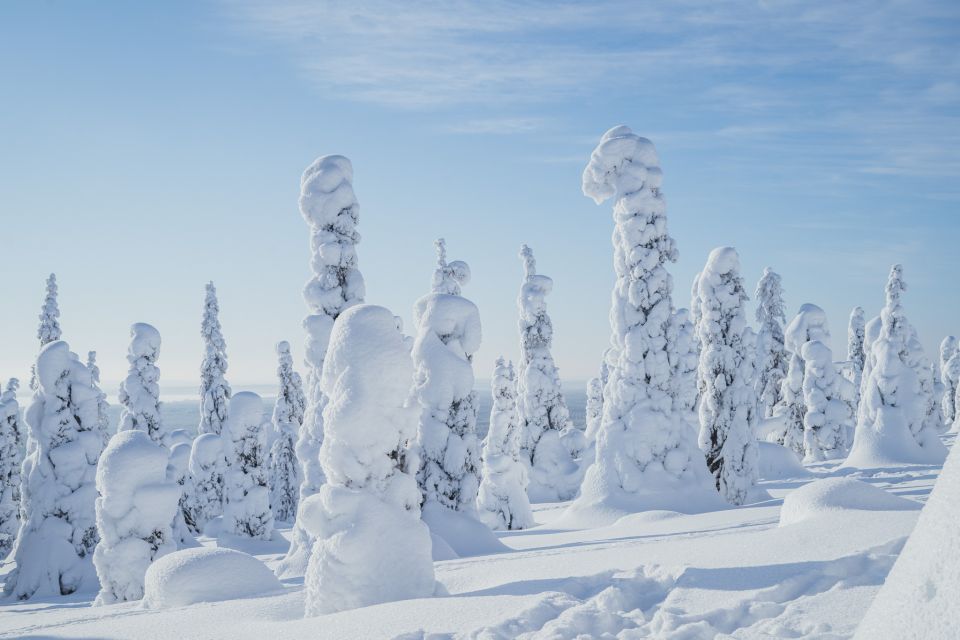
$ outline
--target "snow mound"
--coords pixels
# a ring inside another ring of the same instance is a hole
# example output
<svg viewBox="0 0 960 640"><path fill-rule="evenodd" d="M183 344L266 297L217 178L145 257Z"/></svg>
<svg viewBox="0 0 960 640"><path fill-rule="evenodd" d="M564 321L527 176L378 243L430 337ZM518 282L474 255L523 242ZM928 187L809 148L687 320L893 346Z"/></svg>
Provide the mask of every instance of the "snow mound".
<svg viewBox="0 0 960 640"><path fill-rule="evenodd" d="M922 508L919 503L897 496L867 483L851 478L828 478L812 482L787 495L781 508L779 525L784 526L811 519L826 513L847 510L893 511L916 510Z"/></svg>
<svg viewBox="0 0 960 640"><path fill-rule="evenodd" d="M427 502L422 509L422 519L430 529L432 537L441 539L460 557L476 556L504 552L509 550L486 525L466 513L454 511L434 502ZM435 545L433 555L444 554L446 550Z"/></svg>
<svg viewBox="0 0 960 640"><path fill-rule="evenodd" d="M763 480L769 480L791 478L803 478L811 475L809 471L803 466L792 451L781 445L775 443L759 441L757 445L759 460L758 468L759 478Z"/></svg>
<svg viewBox="0 0 960 640"><path fill-rule="evenodd" d="M858 628L855 638L875 640L893 639L900 640L955 637L956 629L955 603L960 599L960 531L956 524L956 515L960 506L960 454L955 449L949 457L912 533L882 587Z"/></svg>
<svg viewBox="0 0 960 640"><path fill-rule="evenodd" d="M201 602L215 602L256 596L283 590L281 583L263 563L252 556L229 549L204 547L183 550L169 554L152 564L146 573L143 606L149 609L180 607Z"/></svg>

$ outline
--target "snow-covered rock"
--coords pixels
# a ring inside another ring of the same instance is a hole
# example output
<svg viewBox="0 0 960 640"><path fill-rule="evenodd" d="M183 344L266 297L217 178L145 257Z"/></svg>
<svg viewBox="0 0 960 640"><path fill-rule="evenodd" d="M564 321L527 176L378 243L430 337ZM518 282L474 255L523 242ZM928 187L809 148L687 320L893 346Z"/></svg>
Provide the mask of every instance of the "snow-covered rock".
<svg viewBox="0 0 960 640"><path fill-rule="evenodd" d="M845 510L871 510L888 511L919 510L922 505L917 502L903 498L865 482L847 477L836 477L817 480L797 489L786 496L780 511L779 526L786 526L821 516L833 512Z"/></svg>
<svg viewBox="0 0 960 640"><path fill-rule="evenodd" d="M247 554L231 549L200 547L175 552L167 555L152 564L146 573L143 607L149 609L161 609L179 607L205 602L216 602L253 597L282 591L283 586L269 569L259 560Z"/></svg>

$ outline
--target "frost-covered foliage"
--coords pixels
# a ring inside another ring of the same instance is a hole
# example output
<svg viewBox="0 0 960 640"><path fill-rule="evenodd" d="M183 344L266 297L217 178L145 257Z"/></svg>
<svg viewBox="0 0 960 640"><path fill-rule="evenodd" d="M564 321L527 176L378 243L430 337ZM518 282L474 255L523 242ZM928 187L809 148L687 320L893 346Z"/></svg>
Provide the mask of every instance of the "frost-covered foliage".
<svg viewBox="0 0 960 640"><path fill-rule="evenodd" d="M55 274L51 273L46 282L46 293L41 311L39 315L39 324L37 334L41 347L54 341L60 340L62 332L59 322L60 312L57 298L58 292L58 288Z"/></svg>
<svg viewBox="0 0 960 640"><path fill-rule="evenodd" d="M942 403L942 408L944 423L950 425L957 419L959 406L957 398L960 385L960 351L958 345L957 338L953 336L948 336L941 342L939 360L941 381L944 386L944 391Z"/></svg>
<svg viewBox="0 0 960 640"><path fill-rule="evenodd" d="M804 417L804 458L807 463L843 457L848 448L847 435L853 427L853 415L850 404L845 401L844 387L853 385L837 373L834 367L830 347L818 340L810 340L802 346L801 353L805 366L802 388L806 411Z"/></svg>
<svg viewBox="0 0 960 640"><path fill-rule="evenodd" d="M356 245L361 239L356 229L359 218L359 206L352 187L353 169L350 160L337 154L319 157L304 172L301 178L300 212L310 229L311 267L313 275L304 288L303 296L311 314L302 321L306 332L306 409L296 446L301 478L299 501L318 491L325 479L319 461L319 452L323 439L323 406L325 401L319 384L330 335L336 318L349 307L363 302L365 291L363 278L358 268ZM304 574L312 545L312 540L300 523L294 525L289 552L277 567L277 576L288 577Z"/></svg>
<svg viewBox="0 0 960 640"><path fill-rule="evenodd" d="M774 415L782 421L783 429L776 436L777 442L791 449L801 458L805 456L804 439L804 420L807 409L803 388L804 375L806 366L802 356L802 348L805 343L814 340L819 340L825 344L829 343L830 337L825 311L813 304L807 303L801 306L796 316L787 327L784 337L785 346L790 353L789 368L781 386L781 400L774 408Z"/></svg>
<svg viewBox="0 0 960 640"><path fill-rule="evenodd" d="M431 596L435 588L429 528L420 520L420 493L413 473L418 463L407 447L416 434L418 409L412 397L413 369L407 344L392 313L383 307L362 304L345 311L336 322L322 376L322 392L330 399L324 409L325 436L320 455L327 482L318 493L301 503L300 516L316 540L305 579L307 617L401 599Z"/></svg>
<svg viewBox="0 0 960 640"><path fill-rule="evenodd" d="M169 443L169 435L163 424L160 411L159 384L160 370L156 365L161 344L160 333L152 326L145 323L135 323L130 328L131 341L128 351L127 359L130 364L128 375L122 383L118 397L122 407L118 431L135 430L144 431L156 442L166 447Z"/></svg>
<svg viewBox="0 0 960 640"><path fill-rule="evenodd" d="M707 465L714 477L716 486L722 497L731 504L744 505L757 476L757 450L752 428L756 419L757 403L753 385L752 334L748 341L744 340L747 328L744 303L748 299L740 272L739 256L733 247L720 247L713 250L698 278L700 317L697 333L701 346L698 373L699 384L703 390L699 406L700 431L699 444L706 455Z"/></svg>
<svg viewBox="0 0 960 640"><path fill-rule="evenodd" d="M773 415L774 408L782 399L782 381L788 375L789 357L784 344L784 326L786 322L781 277L769 267L766 267L757 285L755 294L757 300L756 319L758 323L757 354L758 375L755 380L755 386L760 408L760 418L767 418Z"/></svg>
<svg viewBox="0 0 960 640"><path fill-rule="evenodd" d="M103 447L103 437L98 424L98 390L93 383L90 371L69 348L66 342L55 340L42 349L36 362L37 390L25 416L31 437L31 445L23 465L21 524L13 552L16 567L8 576L4 590L18 599L62 595L97 586L91 555L98 540L95 522L95 477L97 462Z"/></svg>
<svg viewBox="0 0 960 640"><path fill-rule="evenodd" d="M696 412L699 394L697 374L700 351L700 343L696 333L696 327L692 324L690 312L686 309L680 308L673 314L671 342L674 346L671 355L671 368L675 383L674 409L682 414Z"/></svg>
<svg viewBox="0 0 960 640"><path fill-rule="evenodd" d="M518 376L518 409L521 427L520 452L530 472L528 494L533 501L556 501L570 499L576 492L579 479L576 474L577 466L560 440L560 434L573 427L563 395L558 372L551 353L553 326L546 308L546 297L552 290L553 282L549 277L537 274L533 251L526 245L522 245L520 255L524 268L524 277L518 298L521 357Z"/></svg>
<svg viewBox="0 0 960 640"><path fill-rule="evenodd" d="M198 428L198 434L210 433L220 434L228 415L228 405L231 395L231 388L225 378L227 363L226 347L219 318L219 306L213 281L206 284L206 294L201 326L201 335L204 345L204 356L201 364L200 403L200 422Z"/></svg>
<svg viewBox="0 0 960 640"><path fill-rule="evenodd" d="M4 392L0 396L0 560L6 558L13 546L20 524L21 470L25 435L20 423L20 409L16 397L19 381L13 377L8 383Z"/></svg>
<svg viewBox="0 0 960 640"><path fill-rule="evenodd" d="M414 319L418 332L412 350L417 395L422 409L417 437L421 458L417 478L425 502L433 501L453 510L471 512L475 510L480 478L480 458L476 427L478 404L471 358L481 344L481 327L478 309L472 302L451 291L457 290L469 280L469 269L465 268L452 272L446 262L443 242L438 241L438 264L433 280L433 292L419 299L414 305Z"/></svg>
<svg viewBox="0 0 960 640"><path fill-rule="evenodd" d="M102 605L122 601L138 600L143 597L144 577L149 566L154 560L178 549L172 527L177 512L180 490L176 483L167 479L168 449L153 441L145 431L127 430L114 435L101 456L96 475L96 485L99 496L96 500L96 519L100 540L92 557L102 587L94 604Z"/></svg>
<svg viewBox="0 0 960 640"><path fill-rule="evenodd" d="M270 504L270 492L267 480L267 467L266 430L268 423L264 421L263 403L259 394L244 391L236 394L231 398L227 421L221 434L227 466L224 476L223 515L223 532L239 536L269 541L273 534L273 516Z"/></svg>
<svg viewBox="0 0 960 640"><path fill-rule="evenodd" d="M100 390L98 398L98 423L100 432L104 435L104 446L112 433L109 417L109 403L107 400L107 395ZM96 362L96 351L89 351L86 365L90 371L92 381L95 386L99 387L100 383L100 370Z"/></svg>
<svg viewBox="0 0 960 640"><path fill-rule="evenodd" d="M869 323L866 332L870 350L861 395L861 400L853 445L846 462L848 466L867 468L894 463L940 463L945 459L946 451L937 434L937 430L926 423L927 403L921 389L921 382L912 364L911 344L912 330L904 313L901 300L905 286L900 265L894 265L891 269L885 291L886 303L881 312L880 335L873 341Z"/></svg>
<svg viewBox="0 0 960 640"><path fill-rule="evenodd" d="M507 364L501 356L496 362L492 380L493 403L490 414L489 429L483 445L483 469L477 504L481 520L493 529L523 529L534 525L534 521L526 490L528 480L526 468L521 460L519 452L519 422L516 403L516 379L512 362Z"/></svg>
<svg viewBox="0 0 960 640"><path fill-rule="evenodd" d="M278 393L272 416L273 427L277 436L270 453L270 471L271 503L275 519L282 522L290 522L295 519L299 498L300 475L295 452L295 441L303 422L306 402L300 376L294 369L289 343L282 341L277 344L276 349L279 361L277 372L279 383Z"/></svg>
<svg viewBox="0 0 960 640"><path fill-rule="evenodd" d="M673 406L674 384L669 359L672 345L667 342L672 315L672 279L665 266L679 257L674 240L668 233L658 156L652 143L622 126L613 128L603 136L583 174L582 192L599 203L615 196L613 241L616 278L610 315L611 325L610 378L605 388L603 414L596 445L596 461L587 472L576 508L626 512L652 508L676 508L689 511L717 501L693 431L679 418ZM691 309L694 319L699 311Z"/></svg>
<svg viewBox="0 0 960 640"><path fill-rule="evenodd" d="M598 376L590 379L587 384L585 417L586 421L586 436L588 443L593 444L602 421L603 409L603 399L604 389L609 378L609 366L606 361L606 353L605 351Z"/></svg>
<svg viewBox="0 0 960 640"><path fill-rule="evenodd" d="M209 522L222 514L224 478L227 464L223 443L222 435L209 433L200 435L192 442L188 468L189 475L192 479L193 492L185 492L185 501L184 505L185 519L195 533L201 533Z"/></svg>
<svg viewBox="0 0 960 640"><path fill-rule="evenodd" d="M858 395L866 360L865 345L865 319L863 307L856 306L852 311L849 320L848 328L847 357L852 375L851 381L856 387Z"/></svg>

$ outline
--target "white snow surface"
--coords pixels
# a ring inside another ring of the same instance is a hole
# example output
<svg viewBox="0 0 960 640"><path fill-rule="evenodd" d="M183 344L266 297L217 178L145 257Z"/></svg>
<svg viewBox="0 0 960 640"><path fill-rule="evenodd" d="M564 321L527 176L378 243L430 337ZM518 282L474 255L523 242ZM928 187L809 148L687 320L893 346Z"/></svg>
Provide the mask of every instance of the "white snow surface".
<svg viewBox="0 0 960 640"><path fill-rule="evenodd" d="M793 492L784 499L780 514L780 527L812 519L837 511L846 510L873 510L882 511L919 510L921 505L914 501L903 498L863 481L847 477L837 477L817 480L808 484Z"/></svg>

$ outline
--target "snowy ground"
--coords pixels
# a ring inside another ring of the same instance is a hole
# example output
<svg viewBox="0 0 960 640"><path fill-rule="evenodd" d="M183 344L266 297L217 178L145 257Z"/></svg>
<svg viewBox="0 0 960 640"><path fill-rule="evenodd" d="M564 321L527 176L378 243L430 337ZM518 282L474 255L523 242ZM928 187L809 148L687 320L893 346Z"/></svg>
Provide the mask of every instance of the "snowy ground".
<svg viewBox="0 0 960 640"><path fill-rule="evenodd" d="M780 506L785 495L815 479L846 474L833 464L811 465L812 478L761 482L773 499L741 508L697 515L651 512L629 516L608 527L586 530L559 530L550 524L562 513L563 505L538 505L536 529L500 534L510 553L436 562L436 574L449 596L392 603L304 620L302 580L286 581L284 592L260 597L150 612L133 603L91 608L92 594L41 602L20 603L0 599L0 638L200 638L487 638L539 637L706 638L849 638L879 588L916 521L919 511L836 510L784 527L778 527ZM911 500L924 502L940 472L938 467L916 466L880 469L851 476ZM249 549L271 566L283 555L284 539Z"/></svg>

